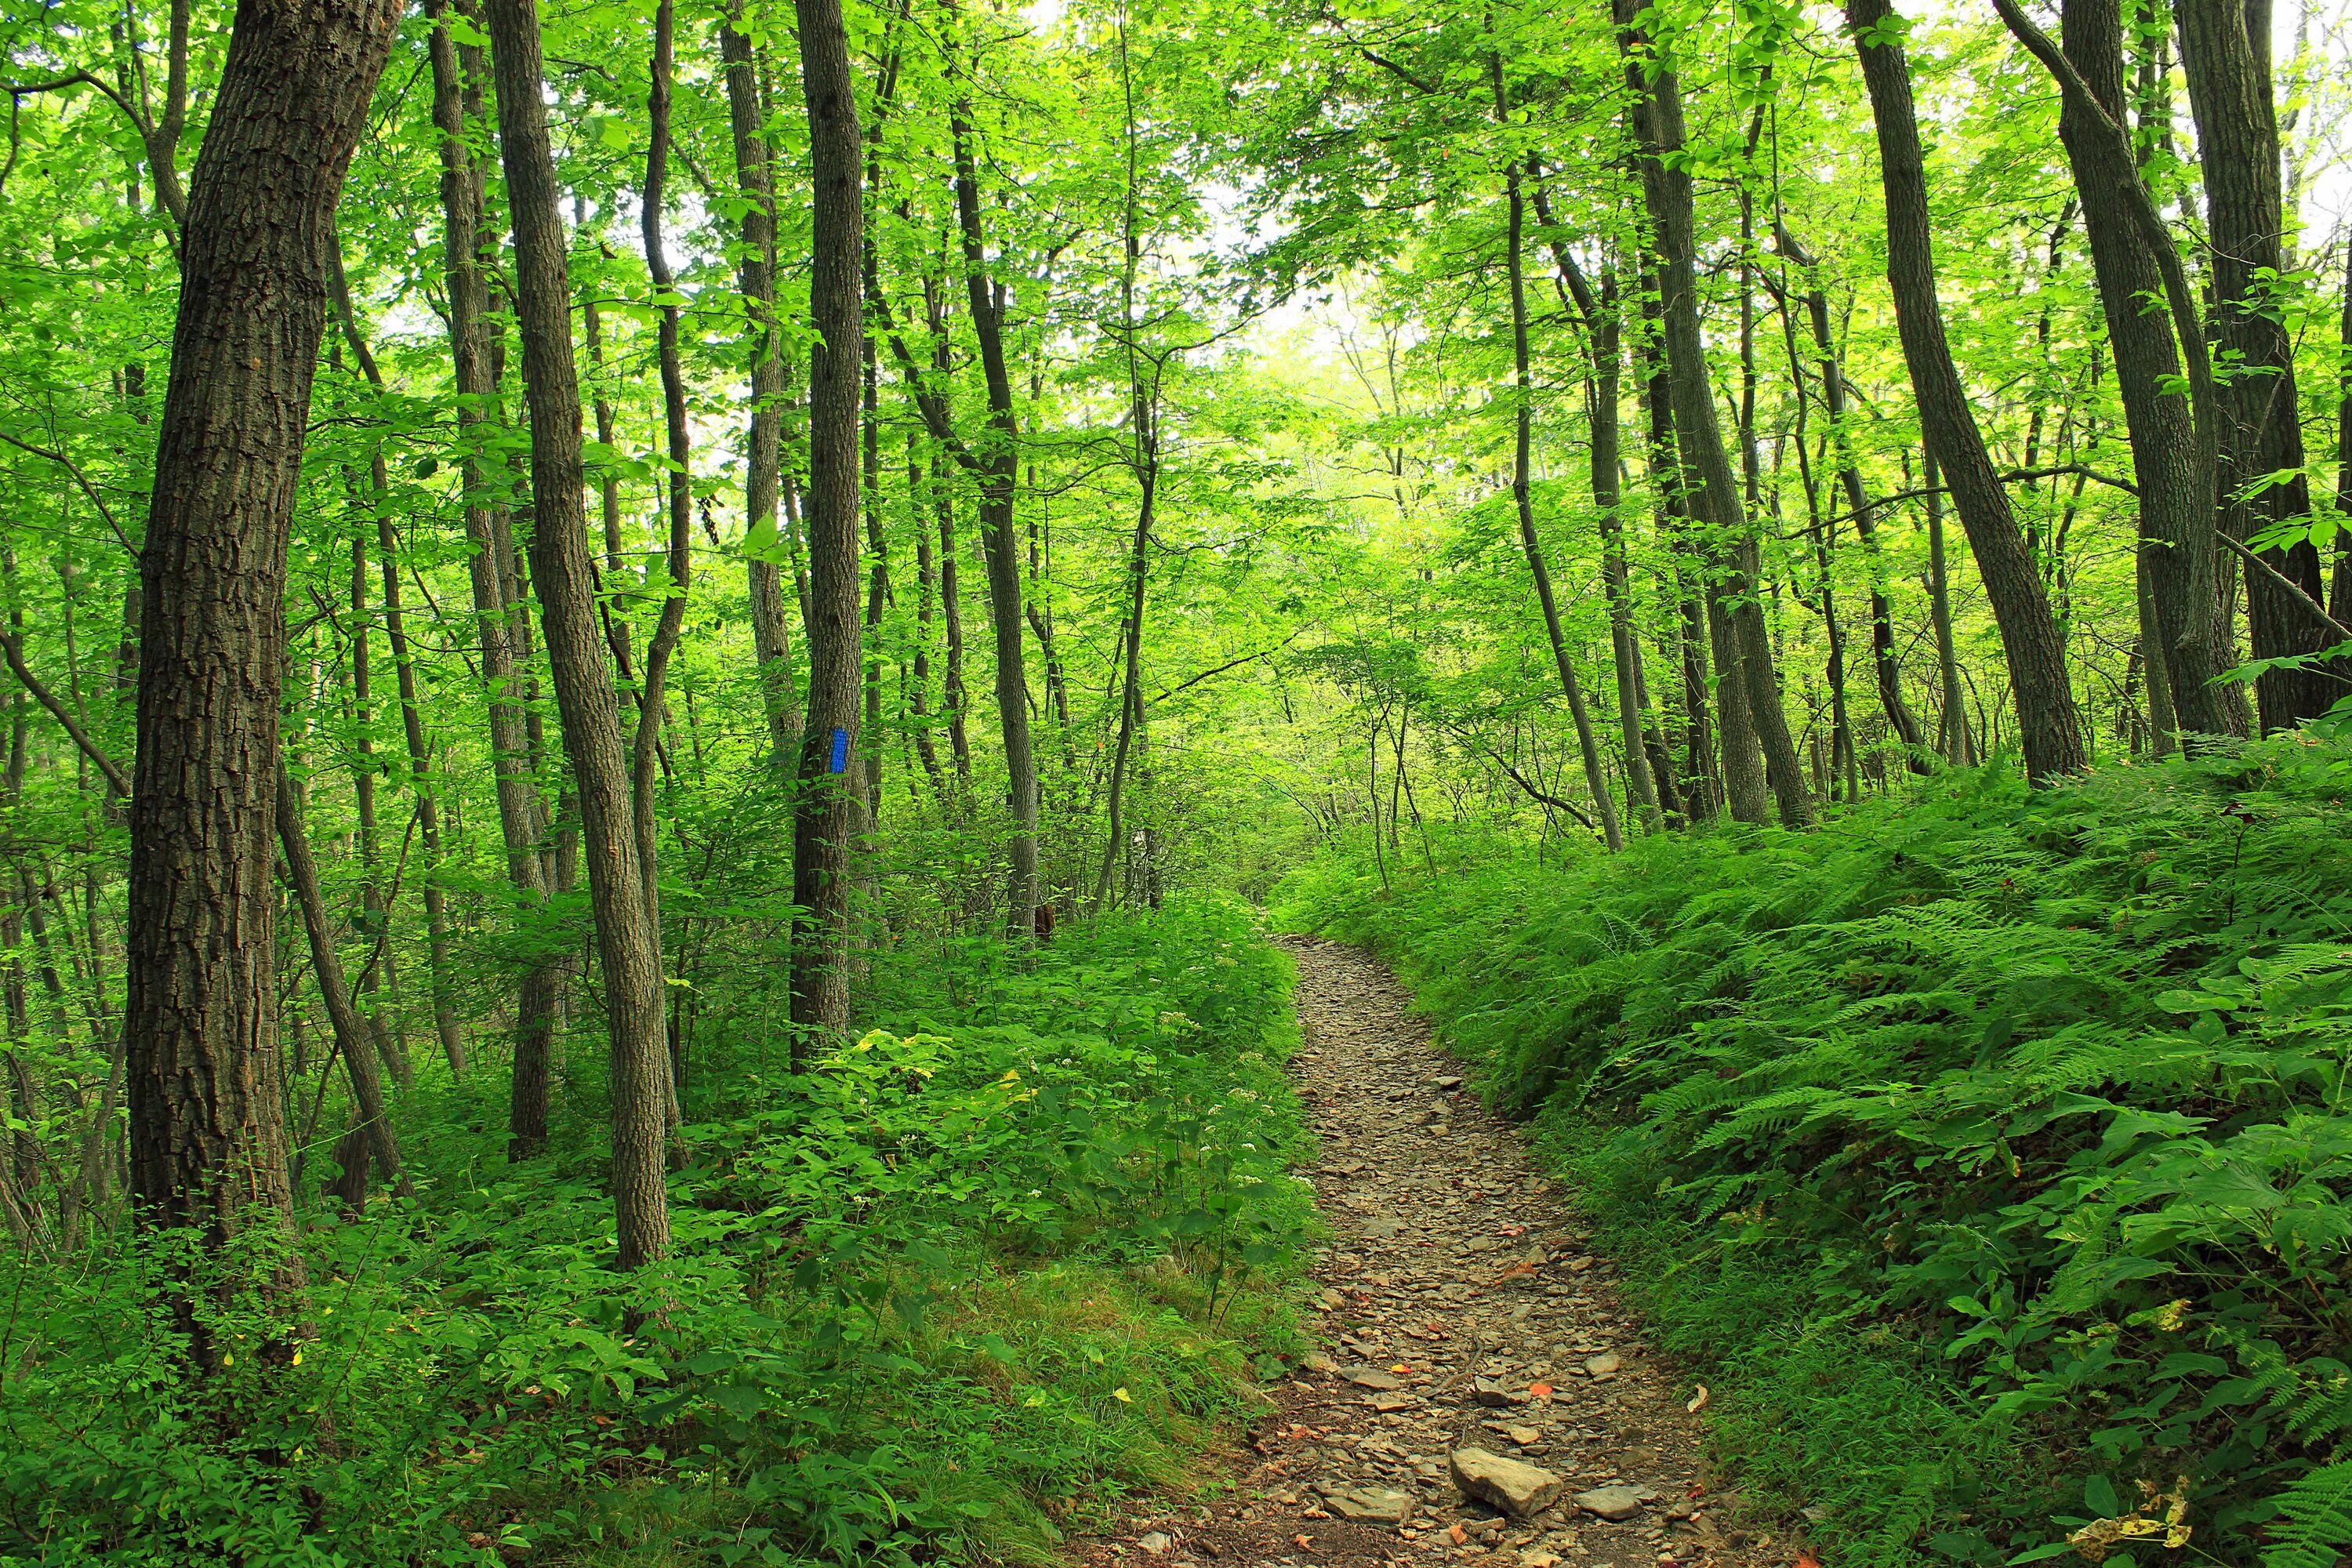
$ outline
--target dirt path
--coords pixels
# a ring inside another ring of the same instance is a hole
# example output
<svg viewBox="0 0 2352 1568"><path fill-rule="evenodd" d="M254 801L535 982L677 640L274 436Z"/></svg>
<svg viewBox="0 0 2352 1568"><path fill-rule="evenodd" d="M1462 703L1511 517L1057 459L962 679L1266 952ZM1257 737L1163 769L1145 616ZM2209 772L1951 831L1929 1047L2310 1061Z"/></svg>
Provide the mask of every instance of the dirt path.
<svg viewBox="0 0 2352 1568"><path fill-rule="evenodd" d="M1087 1543L1093 1563L1178 1568L1475 1562L1498 1568L1783 1568L1796 1552L1744 1537L1702 1465L1696 1386L1646 1355L1635 1321L1617 1308L1610 1265L1591 1255L1554 1183L1538 1173L1519 1134L1475 1103L1383 965L1339 943L1292 938L1306 1041L1295 1068L1325 1147L1316 1185L1335 1239L1318 1262L1321 1337L1328 1351L1275 1389L1278 1410L1259 1426L1218 1501L1138 1519L1121 1538ZM1492 1501L1465 1496L1481 1476Z"/></svg>

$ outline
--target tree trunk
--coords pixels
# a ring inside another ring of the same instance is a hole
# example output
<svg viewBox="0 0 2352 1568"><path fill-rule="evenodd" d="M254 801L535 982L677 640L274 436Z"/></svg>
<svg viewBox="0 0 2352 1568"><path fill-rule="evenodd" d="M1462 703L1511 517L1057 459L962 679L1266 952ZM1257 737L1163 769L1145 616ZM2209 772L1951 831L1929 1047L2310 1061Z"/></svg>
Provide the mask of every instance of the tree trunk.
<svg viewBox="0 0 2352 1568"><path fill-rule="evenodd" d="M618 702L597 614L584 501L581 400L571 335L565 235L557 205L535 0L488 0L486 11L493 41L500 138L513 227L517 317L522 338L524 382L530 415L533 514L530 566L587 856L609 1036L612 1146L609 1181L615 1209L619 1266L626 1270L666 1255L670 1242L664 1167L668 1093L660 956L646 902Z"/></svg>
<svg viewBox="0 0 2352 1568"><path fill-rule="evenodd" d="M417 795L418 833L425 860L422 897L426 914L428 964L436 1033L454 1077L463 1077L467 1052L456 1013L446 894L440 881L443 860L442 823L416 679L413 650L406 636L398 561L397 538L389 515L390 481L381 440L372 451L371 501L375 519L386 637L395 662L395 679L412 785ZM385 391L385 381L357 321L338 244L331 257L331 286L343 337L368 384L381 396Z"/></svg>
<svg viewBox="0 0 2352 1568"><path fill-rule="evenodd" d="M2132 191L2139 177L2127 146L2107 133L2098 120L2124 112L2122 22L2117 0L2065 0L2064 53L2099 100L2095 106L2071 91L2065 95L2059 127L2074 174L2129 432L2139 504L2141 552L2148 566L2178 716L2187 729L2203 734L2226 734L2231 727L2215 679L2216 550L2212 476L2202 470L2192 407L2170 319L2146 307L2165 288L2161 272L2135 213Z"/></svg>
<svg viewBox="0 0 2352 1568"><path fill-rule="evenodd" d="M1888 272L1903 345L1930 455L1948 477L2001 637L2016 696L2028 776L2038 784L2082 771L2088 764L2060 640L2039 576L1980 434L1949 351L1937 293L1926 175L1906 55L1890 30L1889 0L1848 0L1847 16L1854 34L1877 129L1888 223Z"/></svg>
<svg viewBox="0 0 2352 1568"><path fill-rule="evenodd" d="M664 243L664 214L669 147L675 42L675 0L659 0L656 9L648 102L649 148L641 206L641 231L651 288L658 309L657 352L668 459L667 491L669 531L666 589L646 656L631 760L632 805L646 922L657 963L662 950L658 873L659 836L656 790L667 669L682 632L691 581L691 442L680 342L681 306ZM682 1071L678 1042L670 1038L663 1054L665 1114L671 1128L682 1120L677 1096Z"/></svg>
<svg viewBox="0 0 2352 1568"><path fill-rule="evenodd" d="M547 833L544 806L531 776L530 746L523 715L523 680L512 632L522 611L510 598L500 563L514 554L504 508L479 500L505 466L483 462L478 443L500 420L493 410L499 390L488 319L489 299L479 252L485 247L482 171L469 149L468 123L481 119L488 63L478 46L456 43L441 18L446 0L440 0L430 41L435 120L441 143L446 306L465 468L464 523L470 546L468 574L485 688L493 784L509 875L519 901L517 927L528 931L529 911L545 904L549 890L540 851ZM561 960L544 955L531 961L519 985L517 1031L509 1100L509 1156L519 1161L539 1152L546 1139L553 1025L564 973Z"/></svg>
<svg viewBox="0 0 2352 1568"><path fill-rule="evenodd" d="M1513 494L1523 551L1529 567L1558 677L1570 707L1586 776L1607 849L1613 853L1622 849L1623 837L1612 795L1601 762L1588 708L1566 644L1550 575L1538 534L1532 502L1532 416L1534 390L1523 254L1526 203L1520 164L1515 160L1505 169L1507 215L1507 254L1514 348L1515 401ZM1506 88L1499 57L1489 57L1496 120L1507 121Z"/></svg>
<svg viewBox="0 0 2352 1568"><path fill-rule="evenodd" d="M1717 690L1735 816L1758 816L1742 777L1750 744L1759 751L1767 780L1782 822L1791 827L1810 826L1814 814L1798 754L1786 722L1758 590L1757 549L1722 437L1698 320L1694 207L1690 174L1679 157L1685 142L1679 83L1672 70L1652 69L1647 40L1636 25L1638 0L1612 0L1634 99L1632 114L1645 197L1655 235L1660 310L1676 443L1689 513L1714 536L1708 541L1721 581L1711 584L1710 615L1723 617L1725 634L1717 639ZM1743 713L1735 716L1729 693L1735 687Z"/></svg>
<svg viewBox="0 0 2352 1568"><path fill-rule="evenodd" d="M754 44L740 28L740 0L721 26L720 34L739 188L747 205L741 222L743 252L738 265L739 287L755 341L751 374L751 395L745 485L747 567L750 606L773 770L780 780L790 779L799 748L801 718L794 697L788 612L779 560L783 546L779 531L779 501L782 486L782 421L785 381L775 297L776 266L774 158L764 132L765 116Z"/></svg>
<svg viewBox="0 0 2352 1568"><path fill-rule="evenodd" d="M1852 444L1845 379L1833 342L1827 297L1813 258L1803 251L1783 225L1776 225L1779 247L1809 274L1804 300L1822 381L1824 409L1831 424L1831 437L1838 457L1840 487L1863 546L1870 587L1873 667L1881 704L1890 727L1906 749L1907 764L1916 772L1926 772L1924 731L1904 697L1884 559L1877 543L1875 513Z"/></svg>
<svg viewBox="0 0 2352 1568"><path fill-rule="evenodd" d="M1927 489L1931 615L1937 647L1944 724L1941 743L1946 760L1956 766L1974 766L1979 761L1969 721L1962 689L1952 621L1944 525L1943 493L1933 455L1924 455L1923 481Z"/></svg>
<svg viewBox="0 0 2352 1568"><path fill-rule="evenodd" d="M275 1016L276 909L273 869L288 550L316 362L329 307L327 278L334 209L402 9L387 0L326 0L302 8L255 0L239 7L189 195L182 240L182 288L141 569L142 608L127 918L130 1158L134 1201L150 1226L194 1227L215 1251L246 1231L286 1232L292 1221ZM305 1277L299 1252L275 1248L265 1291L299 1289ZM195 1364L209 1371L221 1349L183 1300Z"/></svg>
<svg viewBox="0 0 2352 1568"><path fill-rule="evenodd" d="M1025 675L1025 633L1014 510L1019 439L997 290L987 271L976 163L968 102L959 102L950 111L950 123L956 169L955 191L969 303L987 387L988 432L983 448L971 456L981 480L980 521L996 651L996 690L1008 772L1008 788L1013 823L1007 924L1020 937L1034 937L1040 887L1037 845L1038 794Z"/></svg>
<svg viewBox="0 0 2352 1568"><path fill-rule="evenodd" d="M859 346L862 341L862 156L856 91L840 0L796 0L814 184L811 318L821 341L813 348L810 369L809 462L805 516L811 566L807 626L811 672L797 771L793 902L802 910L793 935L791 1010L796 1068L817 1042L845 1035L849 1024L848 965L850 856L856 818L849 763L858 726L861 634L858 597L860 557Z"/></svg>
<svg viewBox="0 0 2352 1568"><path fill-rule="evenodd" d="M1679 613L1677 631L1685 719L1686 781L1683 794L1685 815L1692 824L1711 819L1723 804L1712 718L1711 647L1705 564L1688 542L1690 530L1674 431L1671 400L1657 326L1659 303L1653 279L1645 275L1642 290L1644 333L1641 354L1648 371L1643 383L1643 404L1647 420L1646 465L1653 495L1654 521L1659 533L1675 541L1678 558L1688 565L1678 569ZM1757 792L1761 793L1760 768L1757 773Z"/></svg>
<svg viewBox="0 0 2352 1568"><path fill-rule="evenodd" d="M394 1183L402 1196L412 1195L381 1080L334 944L331 923L320 890L315 864L308 843L298 796L281 766L276 813L278 832L289 883L301 913L316 977L352 1088L366 1158L373 1158L381 1177ZM354 1191L364 1192L364 1182L353 1182Z"/></svg>
<svg viewBox="0 0 2352 1568"><path fill-rule="evenodd" d="M2220 528L2241 544L2272 524L2308 519L2310 504L2291 339L2272 295L2291 266L2284 253L2279 135L2270 67L2270 0L2181 0L2177 8L2181 50L2203 166L2215 342L2236 361L2236 372L2222 395L2219 459ZM2341 641L2269 574L2255 570L2245 580L2252 656L2259 660L2318 651ZM2287 730L2329 710L2343 689L2336 668L2273 669L2258 678L2256 690L2263 732ZM2326 585L2318 552L2306 539L2287 549L2265 552L2263 560L2315 603L2326 603ZM2248 486L2280 472L2292 476L2248 498ZM2067 42L2074 41L2071 7Z"/></svg>

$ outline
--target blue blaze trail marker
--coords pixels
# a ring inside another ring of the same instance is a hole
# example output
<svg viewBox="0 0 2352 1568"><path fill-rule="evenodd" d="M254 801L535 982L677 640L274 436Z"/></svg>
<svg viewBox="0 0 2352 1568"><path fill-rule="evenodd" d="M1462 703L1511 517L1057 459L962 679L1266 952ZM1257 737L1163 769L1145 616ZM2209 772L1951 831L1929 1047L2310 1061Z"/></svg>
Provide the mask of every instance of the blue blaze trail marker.
<svg viewBox="0 0 2352 1568"><path fill-rule="evenodd" d="M829 772L834 774L845 773L848 751L848 732L845 728L836 727L832 731Z"/></svg>

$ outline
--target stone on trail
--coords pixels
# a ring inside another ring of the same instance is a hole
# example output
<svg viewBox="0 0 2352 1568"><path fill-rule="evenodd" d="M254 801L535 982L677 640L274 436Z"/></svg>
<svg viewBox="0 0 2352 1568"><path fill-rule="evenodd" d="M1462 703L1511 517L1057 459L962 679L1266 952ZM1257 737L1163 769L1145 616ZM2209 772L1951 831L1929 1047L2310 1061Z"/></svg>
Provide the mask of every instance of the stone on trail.
<svg viewBox="0 0 2352 1568"><path fill-rule="evenodd" d="M1403 1523L1412 1513L1416 1502L1411 1494L1372 1485L1331 1487L1325 1489L1324 1498L1330 1510L1344 1519L1367 1523L1394 1526Z"/></svg>
<svg viewBox="0 0 2352 1568"><path fill-rule="evenodd" d="M1587 1373L1596 1378L1604 1378L1615 1375L1623 1366L1622 1358L1614 1352L1591 1356L1583 1364Z"/></svg>
<svg viewBox="0 0 2352 1568"><path fill-rule="evenodd" d="M1564 1479L1550 1471L1477 1447L1466 1447L1452 1451L1449 1467L1454 1483L1466 1497L1488 1503L1512 1517L1524 1519L1539 1511L1558 1499L1564 1488Z"/></svg>
<svg viewBox="0 0 2352 1568"><path fill-rule="evenodd" d="M1342 1370L1341 1375L1349 1383L1360 1387L1381 1392L1397 1392L1404 1385L1397 1376L1373 1367L1354 1367Z"/></svg>
<svg viewBox="0 0 2352 1568"><path fill-rule="evenodd" d="M1572 1500L1578 1508L1612 1521L1620 1521L1633 1517L1642 1510L1643 1500L1639 1489L1630 1486L1610 1485L1576 1494Z"/></svg>
<svg viewBox="0 0 2352 1568"><path fill-rule="evenodd" d="M1163 1532L1152 1531L1140 1537L1137 1543L1139 1549L1148 1553L1158 1555L1165 1554L1171 1550L1174 1543L1172 1538Z"/></svg>
<svg viewBox="0 0 2352 1568"><path fill-rule="evenodd" d="M1525 1396L1515 1393L1495 1379L1481 1375L1473 1378L1473 1393L1475 1400L1479 1405L1490 1408L1503 1408L1525 1403Z"/></svg>

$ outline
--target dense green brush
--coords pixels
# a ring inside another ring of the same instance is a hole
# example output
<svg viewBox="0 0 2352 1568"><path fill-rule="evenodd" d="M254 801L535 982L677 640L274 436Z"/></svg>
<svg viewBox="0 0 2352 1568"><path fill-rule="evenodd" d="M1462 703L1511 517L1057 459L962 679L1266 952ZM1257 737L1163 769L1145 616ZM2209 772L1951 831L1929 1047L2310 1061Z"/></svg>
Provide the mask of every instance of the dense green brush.
<svg viewBox="0 0 2352 1568"><path fill-rule="evenodd" d="M1394 894L1340 864L1297 878L1284 912L1392 954L1496 1103L1542 1121L1678 1348L1727 1366L1719 1439L1765 1495L1813 1509L1849 1562L2029 1560L2107 1542L2110 1563L2189 1555L2322 1568L2352 1542L2340 1453L2352 1439L2352 1115L2344 1103L2352 1044L2352 848L2342 835L2343 751L2284 741L2198 763L2114 769L2033 795L2002 770L1955 774L1843 815L1811 835L1724 826L1543 871L1505 856L1396 883Z"/></svg>
<svg viewBox="0 0 2352 1568"><path fill-rule="evenodd" d="M878 973L887 1024L793 1078L720 1055L671 1185L677 1256L635 1276L612 1270L611 1211L597 1185L593 1073L572 1087L578 1120L554 1156L508 1169L494 1120L450 1114L421 1154L417 1205L379 1199L362 1219L311 1214L305 1321L290 1330L247 1302L208 1311L236 1350L223 1377L195 1394L182 1377L158 1247L121 1236L70 1267L10 1256L0 1285L0 1563L235 1564L761 1563L1045 1560L1062 1531L1137 1486L1179 1480L1210 1434L1255 1408L1257 1365L1297 1343L1281 1290L1311 1219L1311 1194L1288 1170L1307 1137L1281 1066L1296 1038L1286 959L1257 936L1240 906L1211 900L1085 923L1040 953Z"/></svg>

